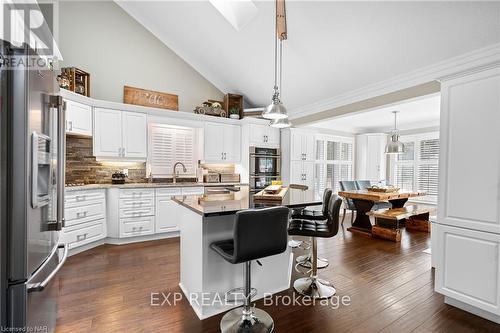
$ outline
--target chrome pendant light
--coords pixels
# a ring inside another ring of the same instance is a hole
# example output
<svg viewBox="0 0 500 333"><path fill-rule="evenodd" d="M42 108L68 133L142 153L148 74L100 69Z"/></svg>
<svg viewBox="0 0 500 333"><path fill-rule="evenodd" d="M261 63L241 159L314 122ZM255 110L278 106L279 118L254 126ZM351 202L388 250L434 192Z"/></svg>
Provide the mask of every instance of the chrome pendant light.
<svg viewBox="0 0 500 333"><path fill-rule="evenodd" d="M274 54L275 58L274 69L274 90L272 98L272 103L266 107L262 114L263 118L273 120L272 126L278 120L289 118L288 117L287 111L280 99L280 94L282 71L282 40L287 37L279 36L278 29L277 19L278 15L278 10L276 6L275 33L275 47ZM279 56L280 60L279 65L280 84L278 87L278 38L280 42L280 47Z"/></svg>
<svg viewBox="0 0 500 333"><path fill-rule="evenodd" d="M394 117L394 128L391 132L391 138L389 142L387 144L385 148L385 153L388 154L401 154L406 152L405 145L401 142L399 140L399 131L397 128L397 113L400 111L393 111Z"/></svg>
<svg viewBox="0 0 500 333"><path fill-rule="evenodd" d="M271 121L270 126L276 128L287 128L291 126L288 116L284 118L275 119ZM283 90L282 87L282 58L283 60L282 53L283 55L282 46L282 40L280 40L280 60L279 71L280 75L279 86L281 90L281 94ZM279 102L280 104L283 108L286 115L286 110L282 104L280 100Z"/></svg>

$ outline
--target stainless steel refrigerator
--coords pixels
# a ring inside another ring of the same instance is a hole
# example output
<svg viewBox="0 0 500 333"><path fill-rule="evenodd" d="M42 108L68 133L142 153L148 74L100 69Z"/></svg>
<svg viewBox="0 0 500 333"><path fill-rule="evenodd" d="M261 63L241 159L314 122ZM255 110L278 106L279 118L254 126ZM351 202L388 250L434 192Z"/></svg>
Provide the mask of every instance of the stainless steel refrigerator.
<svg viewBox="0 0 500 333"><path fill-rule="evenodd" d="M37 57L36 52L26 46L21 49L11 47L9 43L0 40L0 64L0 141L1 145L0 164L0 184L1 196L0 207L1 223L0 227L1 301L1 329L28 327L28 331L54 331L57 312L57 278L54 277L64 262L67 255L67 247L58 243L60 230L64 223L64 157L65 153L64 112L60 97L56 95L58 91L54 72L50 67L37 69L5 69L5 60L9 57Z"/></svg>

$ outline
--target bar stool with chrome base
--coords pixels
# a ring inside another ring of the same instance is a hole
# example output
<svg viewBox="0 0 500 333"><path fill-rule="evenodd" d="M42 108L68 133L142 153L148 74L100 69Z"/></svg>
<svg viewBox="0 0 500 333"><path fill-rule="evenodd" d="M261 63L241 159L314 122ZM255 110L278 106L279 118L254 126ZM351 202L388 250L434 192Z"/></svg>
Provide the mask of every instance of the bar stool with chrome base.
<svg viewBox="0 0 500 333"><path fill-rule="evenodd" d="M325 189L323 196L322 205L322 210L317 210L311 209L307 207L301 210L294 211L291 218L294 219L303 219L316 221L320 222L322 221L326 222L328 218L328 205L333 193L332 189ZM312 268L311 260L312 256L312 251L307 254L296 257L296 263L303 267ZM324 258L317 258L317 268L319 269L326 268L329 264L328 260Z"/></svg>
<svg viewBox="0 0 500 333"><path fill-rule="evenodd" d="M250 304L252 295L251 280L251 261L282 253L287 249L287 228L289 216L289 209L285 207L274 207L261 209L253 209L236 212L233 239L213 242L209 246L224 259L232 264L245 263L245 298L244 305L229 311L223 316L220 325L222 333L242 332L249 333L255 332L264 333L272 332L274 328L274 321L268 313L260 309L252 308Z"/></svg>
<svg viewBox="0 0 500 333"><path fill-rule="evenodd" d="M301 219L293 219L290 223L288 231L289 235L307 236L312 237L312 267L311 276L298 279L294 282L294 289L302 295L314 298L328 298L333 296L336 292L335 288L328 282L318 278L317 273L317 237L328 238L334 237L338 233L339 225L339 217L342 200L337 195L333 195L330 200L328 206L328 219L326 223L320 223L316 221Z"/></svg>

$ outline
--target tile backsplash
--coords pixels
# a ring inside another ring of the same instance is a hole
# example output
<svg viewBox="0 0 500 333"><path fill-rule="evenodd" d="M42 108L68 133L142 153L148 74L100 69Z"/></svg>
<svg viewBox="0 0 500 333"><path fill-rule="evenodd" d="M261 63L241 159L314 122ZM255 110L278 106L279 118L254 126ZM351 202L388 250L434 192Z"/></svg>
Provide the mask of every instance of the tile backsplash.
<svg viewBox="0 0 500 333"><path fill-rule="evenodd" d="M100 184L111 183L111 175L116 172L124 169L128 169L128 177L127 182L147 182L146 175L146 162L124 162L118 161L114 162L102 161L97 161L93 155L92 138L79 136L67 135L66 138L66 184L76 184L80 183L87 184Z"/></svg>

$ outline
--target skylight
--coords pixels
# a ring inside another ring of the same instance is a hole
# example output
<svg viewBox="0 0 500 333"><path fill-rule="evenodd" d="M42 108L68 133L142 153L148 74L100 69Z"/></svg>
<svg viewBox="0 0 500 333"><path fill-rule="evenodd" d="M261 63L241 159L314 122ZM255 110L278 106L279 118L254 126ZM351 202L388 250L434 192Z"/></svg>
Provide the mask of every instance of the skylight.
<svg viewBox="0 0 500 333"><path fill-rule="evenodd" d="M239 31L245 27L255 16L257 14L258 10L253 1L249 0L208 0L237 31Z"/></svg>

